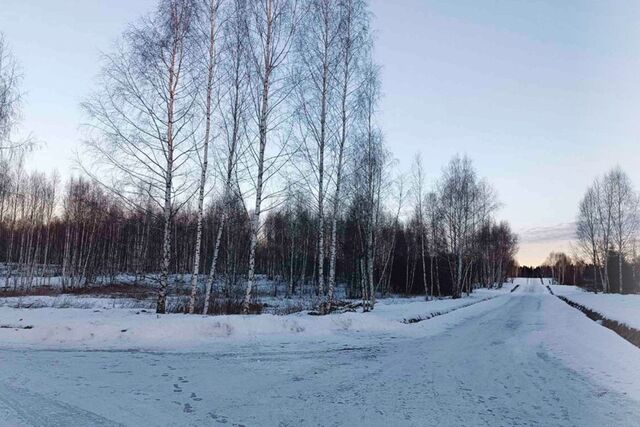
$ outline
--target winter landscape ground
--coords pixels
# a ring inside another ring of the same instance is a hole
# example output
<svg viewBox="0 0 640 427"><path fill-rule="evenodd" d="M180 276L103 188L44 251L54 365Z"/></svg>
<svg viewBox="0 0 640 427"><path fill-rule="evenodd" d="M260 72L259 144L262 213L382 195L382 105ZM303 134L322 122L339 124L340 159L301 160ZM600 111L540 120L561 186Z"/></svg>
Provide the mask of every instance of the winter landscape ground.
<svg viewBox="0 0 640 427"><path fill-rule="evenodd" d="M638 143L640 102L640 2L591 1L363 0L1 0L0 5L0 426L588 426L640 426L640 147Z"/></svg>
<svg viewBox="0 0 640 427"><path fill-rule="evenodd" d="M0 425L341 425L601 425L634 426L640 418L640 350L553 295L538 279L518 279L499 290L483 290L458 300L391 299L380 301L373 313L345 313L319 317L306 314L208 317L174 314L160 317L137 309L107 308L61 308L19 309L3 306L0 310ZM639 321L638 311L628 310L630 323ZM426 320L409 323L412 319L426 319L436 313L445 313Z"/></svg>

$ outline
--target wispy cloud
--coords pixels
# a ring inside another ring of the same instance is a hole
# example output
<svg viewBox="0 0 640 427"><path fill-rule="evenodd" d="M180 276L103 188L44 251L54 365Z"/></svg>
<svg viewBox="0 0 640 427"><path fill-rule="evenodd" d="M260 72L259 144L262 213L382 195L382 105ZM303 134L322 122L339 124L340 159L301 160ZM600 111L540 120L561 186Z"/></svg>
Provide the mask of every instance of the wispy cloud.
<svg viewBox="0 0 640 427"><path fill-rule="evenodd" d="M535 243L552 242L572 240L575 238L576 222L570 222L568 223L562 223L550 226L529 228L520 232L519 234L521 243Z"/></svg>

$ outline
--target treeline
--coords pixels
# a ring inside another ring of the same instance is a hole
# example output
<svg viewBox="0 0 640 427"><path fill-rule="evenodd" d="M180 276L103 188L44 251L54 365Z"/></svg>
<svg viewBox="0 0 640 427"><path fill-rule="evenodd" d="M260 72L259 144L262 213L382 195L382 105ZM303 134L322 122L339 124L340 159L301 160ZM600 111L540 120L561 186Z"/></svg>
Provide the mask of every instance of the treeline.
<svg viewBox="0 0 640 427"><path fill-rule="evenodd" d="M238 300L246 313L255 299L257 273L287 285L287 295L305 292L315 295L319 311L330 312L336 299L336 283L345 283L348 296L362 298L365 311L373 308L376 296L392 293L460 296L477 285L498 286L513 268L517 239L506 223L497 223L493 217L499 204L489 184L478 177L468 157L455 157L442 169L442 176L432 188L427 188L422 162L418 156L409 174L398 174L377 123L380 86L378 66L372 60L371 14L365 0L161 0L155 11L131 25L105 60L95 93L82 104L87 116L86 138L80 164L87 178L72 178L63 185L55 178L24 170L24 154L8 148L1 150L5 161L0 184L0 256L6 264L5 278L16 287L38 286L59 275L63 287L85 287L97 281L116 282L120 274L157 279L157 312L164 313L172 274L190 274L189 312L210 312L213 293Z"/></svg>
<svg viewBox="0 0 640 427"><path fill-rule="evenodd" d="M551 252L542 264L538 266L518 266L517 271L517 277L532 278L551 278L559 284L577 286L592 290L594 289L594 285L591 279L593 277L594 267L586 263L579 256L570 256L563 252Z"/></svg>
<svg viewBox="0 0 640 427"><path fill-rule="evenodd" d="M88 178L72 178L63 186L57 178L7 167L0 189L0 258L5 263L4 280L10 287L22 289L50 285L52 278L65 290L100 283L117 283L124 272L140 283L161 269L162 231L162 212L150 203L144 211L127 208L118 197ZM381 295L396 294L440 296L454 295L457 259L448 249L449 245L446 233L455 233L455 223L444 223L445 214L435 193L429 193L436 216L420 220L419 206L408 203L402 218L397 210L381 209L375 229L374 292ZM268 213L263 224L256 257L257 271L272 280L287 283L287 295L305 293L317 295L317 221L302 192L284 195L284 204ZM213 258L223 207L227 217L218 247L219 287L229 297L238 297L246 279L247 253L250 236L250 218L240 199L225 207L214 199L204 209L201 261L204 266ZM463 276L459 292L470 292L473 285L496 286L512 273L516 239L506 223L496 223L488 216L472 234L463 256ZM364 246L357 199L353 199L339 217L336 274L340 282L347 283L348 297L360 297L366 273L360 267ZM198 220L197 209L187 204L172 220L171 235L173 251L170 274L192 274L194 249ZM457 158L450 163L449 168L464 160Z"/></svg>
<svg viewBox="0 0 640 427"><path fill-rule="evenodd" d="M602 266L595 266L579 256L570 256L562 252L552 252L541 266L533 267L523 266L518 268L518 277L529 277L534 278L549 277L561 284L577 286L596 292L603 292L602 279ZM618 254L612 250L608 254L608 261L609 267L607 272L609 287L609 292L622 293L640 293L640 257L634 254L623 256L622 273L622 283L620 279Z"/></svg>

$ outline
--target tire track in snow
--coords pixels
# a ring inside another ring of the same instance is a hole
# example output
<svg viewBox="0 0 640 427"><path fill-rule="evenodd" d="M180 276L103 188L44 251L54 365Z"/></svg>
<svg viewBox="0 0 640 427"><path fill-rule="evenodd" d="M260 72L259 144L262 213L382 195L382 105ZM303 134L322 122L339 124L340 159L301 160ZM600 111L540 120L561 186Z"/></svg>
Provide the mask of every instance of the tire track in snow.
<svg viewBox="0 0 640 427"><path fill-rule="evenodd" d="M16 422L20 425L41 426L120 426L123 425L112 421L99 415L30 391L25 389L0 383L0 422L5 421L11 425Z"/></svg>

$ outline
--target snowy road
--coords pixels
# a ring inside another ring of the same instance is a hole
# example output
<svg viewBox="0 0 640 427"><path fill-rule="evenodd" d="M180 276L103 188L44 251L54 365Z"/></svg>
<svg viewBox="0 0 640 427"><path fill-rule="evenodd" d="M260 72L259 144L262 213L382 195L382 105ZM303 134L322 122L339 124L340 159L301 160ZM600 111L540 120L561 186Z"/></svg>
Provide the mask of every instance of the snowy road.
<svg viewBox="0 0 640 427"><path fill-rule="evenodd" d="M640 366L640 351L552 296L540 284L533 283L509 294L413 325L412 334L360 334L352 332L328 338L257 341L217 344L203 353L169 353L0 350L0 425L215 425L392 425L396 426L511 425L631 426L640 423L640 403L633 391L640 386L618 369L616 363L633 364L628 368L636 372ZM611 359L593 366L581 366L590 360L579 355L594 342L612 349ZM578 360L570 367L567 360Z"/></svg>

